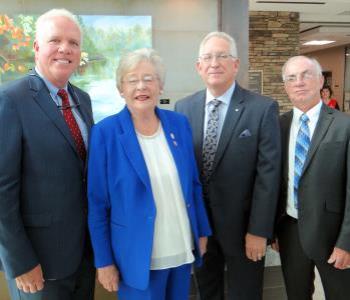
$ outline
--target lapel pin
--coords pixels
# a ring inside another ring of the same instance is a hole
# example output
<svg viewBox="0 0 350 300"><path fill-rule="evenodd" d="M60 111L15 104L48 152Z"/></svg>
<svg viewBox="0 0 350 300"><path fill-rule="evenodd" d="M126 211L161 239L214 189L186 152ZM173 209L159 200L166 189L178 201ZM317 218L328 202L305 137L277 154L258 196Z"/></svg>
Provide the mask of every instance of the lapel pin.
<svg viewBox="0 0 350 300"><path fill-rule="evenodd" d="M173 139L175 139L175 137L174 133L170 133L170 137Z"/></svg>

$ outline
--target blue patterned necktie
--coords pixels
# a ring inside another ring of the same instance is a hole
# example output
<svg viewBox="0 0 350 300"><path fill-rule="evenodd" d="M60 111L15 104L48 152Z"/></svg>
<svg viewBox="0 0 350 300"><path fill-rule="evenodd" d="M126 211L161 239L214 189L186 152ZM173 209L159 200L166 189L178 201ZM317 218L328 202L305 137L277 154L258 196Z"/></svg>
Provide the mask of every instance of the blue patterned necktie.
<svg viewBox="0 0 350 300"><path fill-rule="evenodd" d="M298 208L298 190L300 177L302 173L304 165L310 145L310 132L308 124L309 120L308 116L304 112L300 118L301 124L297 136L296 141L295 152L294 175L294 205L297 210Z"/></svg>
<svg viewBox="0 0 350 300"><path fill-rule="evenodd" d="M218 133L219 111L219 106L221 101L216 99L210 100L210 107L211 109L208 115L208 121L207 125L206 132L203 144L202 164L202 173L203 183L206 184L208 183L210 176L212 172L214 159L217 147L218 141Z"/></svg>

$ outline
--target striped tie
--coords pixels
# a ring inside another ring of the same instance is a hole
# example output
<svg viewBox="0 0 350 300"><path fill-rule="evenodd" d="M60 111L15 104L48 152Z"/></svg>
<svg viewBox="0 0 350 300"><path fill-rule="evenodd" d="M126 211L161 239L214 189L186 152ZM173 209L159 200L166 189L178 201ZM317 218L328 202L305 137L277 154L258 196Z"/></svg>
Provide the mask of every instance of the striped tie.
<svg viewBox="0 0 350 300"><path fill-rule="evenodd" d="M300 118L301 124L297 135L296 142L295 153L294 176L294 205L297 210L298 208L298 192L299 182L310 145L310 131L308 125L309 120L308 116L304 112Z"/></svg>

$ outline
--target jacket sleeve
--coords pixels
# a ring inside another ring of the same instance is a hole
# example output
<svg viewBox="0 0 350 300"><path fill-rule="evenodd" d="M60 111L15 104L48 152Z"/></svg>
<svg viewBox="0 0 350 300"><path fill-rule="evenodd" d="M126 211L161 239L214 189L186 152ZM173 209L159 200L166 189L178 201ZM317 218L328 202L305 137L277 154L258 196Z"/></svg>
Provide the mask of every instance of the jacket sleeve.
<svg viewBox="0 0 350 300"><path fill-rule="evenodd" d="M110 224L110 201L108 188L107 165L107 156L105 140L99 126L92 127L92 129L90 142L88 168L88 223L95 259L95 266L98 268L114 264L114 260L111 243Z"/></svg>
<svg viewBox="0 0 350 300"><path fill-rule="evenodd" d="M7 277L14 278L27 272L40 263L29 239L24 225L20 208L21 206L21 173L22 164L21 164L23 148L23 135L21 122L13 100L11 99L2 91L0 94L0 147L1 151L0 160L0 259Z"/></svg>
<svg viewBox="0 0 350 300"><path fill-rule="evenodd" d="M281 150L280 129L278 117L278 106L276 102L271 102L265 109L261 122L259 132L258 157L256 167L256 175L253 190L253 195L249 220L248 231L249 233L267 238L272 238L273 234L273 228L275 217L280 185L281 159Z"/></svg>
<svg viewBox="0 0 350 300"><path fill-rule="evenodd" d="M335 246L346 251L350 252L350 175L349 177L350 169L350 142L348 142L347 149L347 172L345 202L344 215L343 220L337 240L336 244Z"/></svg>

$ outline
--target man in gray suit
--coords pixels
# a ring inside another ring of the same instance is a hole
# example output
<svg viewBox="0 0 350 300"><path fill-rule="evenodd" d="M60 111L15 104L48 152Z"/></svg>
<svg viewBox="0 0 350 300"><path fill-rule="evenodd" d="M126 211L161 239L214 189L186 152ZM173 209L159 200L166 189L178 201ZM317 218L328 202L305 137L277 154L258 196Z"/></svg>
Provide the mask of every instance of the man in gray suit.
<svg viewBox="0 0 350 300"><path fill-rule="evenodd" d="M205 37L200 45L198 62L196 68L208 88L176 102L176 111L183 113L189 118L193 131L196 156L202 179L205 203L214 233L209 239L203 266L195 271L201 300L224 300L224 270L227 265L228 299L242 299L253 300L262 298L262 287L264 262L267 240L272 236L278 192L280 168L280 136L278 120L278 104L269 98L253 93L239 86L235 80L239 66L235 42L232 37L222 32L212 32Z"/></svg>
<svg viewBox="0 0 350 300"><path fill-rule="evenodd" d="M311 300L314 289L314 267L316 266L320 274L325 292L326 299L343 300L350 298L350 152L350 118L345 114L330 108L323 104L319 94L323 84L322 69L316 60L303 56L297 56L289 59L285 64L282 70L282 74L286 91L293 106L293 110L281 116L280 120L282 137L282 186L278 212L277 226L276 230L278 239L273 248L280 251L283 273L289 300Z"/></svg>
<svg viewBox="0 0 350 300"><path fill-rule="evenodd" d="M36 38L34 44L36 68L28 75L0 88L0 260L8 282L12 299L48 300L93 299L94 281L94 272L90 248L86 228L87 207L85 173L86 147L88 140L88 134L93 122L90 98L86 93L70 84L68 80L80 63L81 30L75 17L68 10L50 10L39 18L36 25Z"/></svg>

